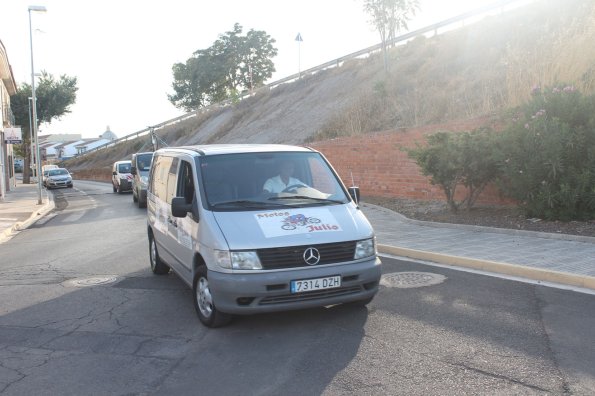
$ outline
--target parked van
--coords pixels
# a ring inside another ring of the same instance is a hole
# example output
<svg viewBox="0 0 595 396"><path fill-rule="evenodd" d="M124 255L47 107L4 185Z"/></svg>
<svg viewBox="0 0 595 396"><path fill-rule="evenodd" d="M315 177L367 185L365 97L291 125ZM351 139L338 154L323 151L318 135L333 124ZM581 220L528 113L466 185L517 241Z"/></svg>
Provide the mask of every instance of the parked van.
<svg viewBox="0 0 595 396"><path fill-rule="evenodd" d="M49 164L51 165L43 165L42 168L42 174L52 169L57 169L60 167L57 165L53 165Z"/></svg>
<svg viewBox="0 0 595 396"><path fill-rule="evenodd" d="M193 289L194 305L200 321L209 328L227 324L234 314L250 314L325 306L342 303L364 305L370 302L378 290L382 264L377 256L374 231L357 205L358 187L346 188L322 154L309 148L280 145L209 145L159 149L154 155L149 180L147 199L149 252L152 271L156 274L165 274L172 270Z"/></svg>
<svg viewBox="0 0 595 396"><path fill-rule="evenodd" d="M139 208L145 208L147 200L147 191L148 177L152 161L153 152L143 152L139 153L132 154L131 164L132 184L133 202L137 203Z"/></svg>
<svg viewBox="0 0 595 396"><path fill-rule="evenodd" d="M131 191L132 187L131 160L115 161L112 168L112 182L113 192L121 193L127 191Z"/></svg>

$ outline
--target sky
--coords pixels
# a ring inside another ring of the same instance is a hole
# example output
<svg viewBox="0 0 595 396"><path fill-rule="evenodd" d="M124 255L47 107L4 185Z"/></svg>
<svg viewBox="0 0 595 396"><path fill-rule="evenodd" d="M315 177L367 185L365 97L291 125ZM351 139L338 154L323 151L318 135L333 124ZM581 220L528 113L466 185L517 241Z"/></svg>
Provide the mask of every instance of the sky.
<svg viewBox="0 0 595 396"><path fill-rule="evenodd" d="M370 18L363 10L363 0L193 0L104 0L95 2L75 0L1 0L0 5L0 40L4 44L17 84L31 83L31 57L28 9L29 5L46 6L46 13L32 12L33 52L35 72L46 71L56 77L67 75L78 79L77 101L70 108L71 112L48 124L41 124L39 131L40 135L55 133L81 134L83 138L96 138L109 127L119 138L184 114L169 102L167 95L172 93L172 66L176 63L184 63L196 50L209 48L219 35L231 30L236 22L243 26L244 33L251 29L263 30L275 40L278 54L273 60L276 71L268 83L379 43L379 36L369 22ZM492 0L421 0L421 10L409 24L410 31L496 1ZM298 33L302 36L303 42L294 41Z"/></svg>

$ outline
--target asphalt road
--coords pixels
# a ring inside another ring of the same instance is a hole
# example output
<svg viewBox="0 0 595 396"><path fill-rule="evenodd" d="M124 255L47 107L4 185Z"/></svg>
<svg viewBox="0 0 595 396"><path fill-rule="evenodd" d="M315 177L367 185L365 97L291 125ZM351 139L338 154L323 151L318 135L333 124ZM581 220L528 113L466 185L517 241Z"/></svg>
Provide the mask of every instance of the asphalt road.
<svg viewBox="0 0 595 396"><path fill-rule="evenodd" d="M131 194L113 194L109 184L76 181L76 189L55 191L56 214L0 246L0 395L174 394L203 395L249 395L508 394L582 395L595 393L595 296L383 257L385 280L381 291L368 308L336 306L322 309L241 317L223 329L205 329L195 316L190 290L174 275L154 276L149 269L145 211L133 205Z"/></svg>

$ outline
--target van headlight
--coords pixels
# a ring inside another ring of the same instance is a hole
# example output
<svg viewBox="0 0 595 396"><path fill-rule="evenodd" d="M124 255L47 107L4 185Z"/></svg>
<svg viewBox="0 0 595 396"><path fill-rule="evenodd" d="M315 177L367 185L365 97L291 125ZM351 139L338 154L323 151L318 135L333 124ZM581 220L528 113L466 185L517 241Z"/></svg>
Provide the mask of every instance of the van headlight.
<svg viewBox="0 0 595 396"><path fill-rule="evenodd" d="M374 237L369 239L363 240L357 242L355 250L354 259L360 259L376 255L376 249Z"/></svg>
<svg viewBox="0 0 595 396"><path fill-rule="evenodd" d="M215 255L218 265L223 268L241 270L256 270L263 269L256 251L236 251L238 252L230 251L216 251Z"/></svg>
<svg viewBox="0 0 595 396"><path fill-rule="evenodd" d="M148 184L148 177L146 176L141 176L140 181L141 183L141 187L145 187L146 188Z"/></svg>

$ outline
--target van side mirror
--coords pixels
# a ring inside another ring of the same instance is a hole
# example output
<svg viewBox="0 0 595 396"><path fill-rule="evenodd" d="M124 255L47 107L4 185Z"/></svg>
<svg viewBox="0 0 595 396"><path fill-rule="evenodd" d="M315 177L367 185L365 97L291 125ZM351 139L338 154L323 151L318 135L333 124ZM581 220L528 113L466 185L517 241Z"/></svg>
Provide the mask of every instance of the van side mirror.
<svg viewBox="0 0 595 396"><path fill-rule="evenodd" d="M349 187L348 190L349 194L356 204L359 204L360 200L360 191L359 187L355 186L351 186L353 187Z"/></svg>
<svg viewBox="0 0 595 396"><path fill-rule="evenodd" d="M118 174L116 173L118 172L114 171L113 170L112 175L116 176Z"/></svg>
<svg viewBox="0 0 595 396"><path fill-rule="evenodd" d="M133 167L132 165L130 173L133 175L136 175L137 173L137 169L134 165Z"/></svg>
<svg viewBox="0 0 595 396"><path fill-rule="evenodd" d="M185 197L173 197L171 205L172 215L178 218L182 218L186 217L188 212L192 212L192 204L186 203Z"/></svg>

